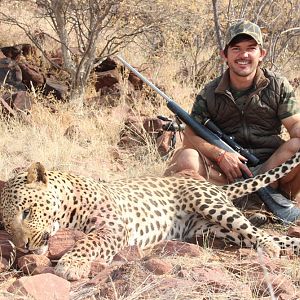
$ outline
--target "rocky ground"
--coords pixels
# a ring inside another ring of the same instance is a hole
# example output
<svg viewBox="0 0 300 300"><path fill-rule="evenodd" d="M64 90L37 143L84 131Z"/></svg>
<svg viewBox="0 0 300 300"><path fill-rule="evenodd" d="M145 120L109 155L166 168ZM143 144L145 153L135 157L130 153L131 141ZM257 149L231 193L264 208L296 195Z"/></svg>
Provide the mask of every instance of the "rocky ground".
<svg viewBox="0 0 300 300"><path fill-rule="evenodd" d="M89 278L77 281L71 282L54 275L54 267L57 261L84 233L71 230L61 230L49 241L49 253L45 256L30 254L25 255L15 250L8 241L9 237L5 231L0 231L0 238L2 257L0 267L1 271L0 280L0 299L129 299L248 299L270 299L295 300L300 298L299 279L299 258L290 254L286 254L278 259L271 259L256 251L227 245L220 241L198 239L197 243L189 243L178 241L168 241L162 242L152 248L143 251L136 247L128 247L114 257L112 264L108 265L101 261L93 262ZM289 228L289 235L300 236L300 227L294 226Z"/></svg>

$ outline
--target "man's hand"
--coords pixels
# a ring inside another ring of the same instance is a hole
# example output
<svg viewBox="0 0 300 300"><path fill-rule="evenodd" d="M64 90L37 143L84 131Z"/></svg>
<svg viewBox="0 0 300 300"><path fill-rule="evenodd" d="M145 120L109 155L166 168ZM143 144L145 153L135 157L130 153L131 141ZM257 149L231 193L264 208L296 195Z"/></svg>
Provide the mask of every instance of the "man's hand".
<svg viewBox="0 0 300 300"><path fill-rule="evenodd" d="M225 152L222 159L219 164L219 166L222 170L230 182L233 182L234 180L242 177L242 171L248 175L250 177L252 177L252 174L248 167L243 163L247 161L247 159L241 155L237 153Z"/></svg>

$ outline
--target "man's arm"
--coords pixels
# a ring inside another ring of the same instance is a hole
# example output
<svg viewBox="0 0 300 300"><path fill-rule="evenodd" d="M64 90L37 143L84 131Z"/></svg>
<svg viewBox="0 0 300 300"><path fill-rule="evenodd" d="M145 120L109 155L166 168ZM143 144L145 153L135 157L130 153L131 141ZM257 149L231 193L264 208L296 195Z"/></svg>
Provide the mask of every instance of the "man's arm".
<svg viewBox="0 0 300 300"><path fill-rule="evenodd" d="M300 138L300 113L299 113L292 116L282 119L282 123L287 130L291 138Z"/></svg>
<svg viewBox="0 0 300 300"><path fill-rule="evenodd" d="M230 182L234 182L234 179L241 178L242 176L241 170L245 172L249 176L253 176L248 168L244 163L247 159L238 153L227 152L209 143L195 134L191 128L187 126L184 132L183 146L187 148L192 148L196 150L201 153L210 160L218 163L219 166Z"/></svg>

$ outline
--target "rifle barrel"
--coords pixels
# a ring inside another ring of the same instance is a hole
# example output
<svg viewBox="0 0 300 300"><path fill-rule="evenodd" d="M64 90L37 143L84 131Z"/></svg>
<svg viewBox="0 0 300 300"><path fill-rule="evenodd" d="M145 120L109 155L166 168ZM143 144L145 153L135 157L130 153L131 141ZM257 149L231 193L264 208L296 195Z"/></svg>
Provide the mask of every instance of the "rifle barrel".
<svg viewBox="0 0 300 300"><path fill-rule="evenodd" d="M137 76L154 90L160 95L167 101L167 104L170 101L174 101L169 97L163 92L159 89L151 82L140 73L127 62L120 56L118 55L115 56L129 69Z"/></svg>

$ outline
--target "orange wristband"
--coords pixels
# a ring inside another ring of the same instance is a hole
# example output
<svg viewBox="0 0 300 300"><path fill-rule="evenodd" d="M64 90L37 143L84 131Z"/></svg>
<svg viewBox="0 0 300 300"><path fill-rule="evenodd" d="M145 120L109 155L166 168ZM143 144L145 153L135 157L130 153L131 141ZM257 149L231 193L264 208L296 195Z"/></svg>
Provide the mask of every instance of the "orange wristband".
<svg viewBox="0 0 300 300"><path fill-rule="evenodd" d="M218 155L216 159L216 163L219 165L223 159L226 153L225 149L224 151L223 149Z"/></svg>

